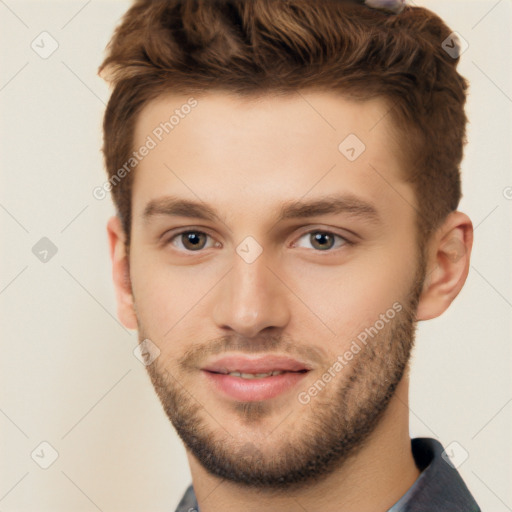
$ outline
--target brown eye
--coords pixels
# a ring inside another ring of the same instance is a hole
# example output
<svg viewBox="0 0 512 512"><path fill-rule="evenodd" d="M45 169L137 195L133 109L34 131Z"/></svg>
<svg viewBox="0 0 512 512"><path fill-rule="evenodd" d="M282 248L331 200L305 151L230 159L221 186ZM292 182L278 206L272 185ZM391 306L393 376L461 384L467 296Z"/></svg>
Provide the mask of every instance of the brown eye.
<svg viewBox="0 0 512 512"><path fill-rule="evenodd" d="M182 248L188 251L198 251L205 248L209 237L210 236L205 233L197 231L186 231L176 235L171 239L171 243L178 246L178 248Z"/></svg>
<svg viewBox="0 0 512 512"><path fill-rule="evenodd" d="M301 247L312 248L318 251L328 251L332 249L337 249L345 245L351 245L351 242L340 235L328 231L314 230L306 233L302 235L296 245L296 246Z"/></svg>
<svg viewBox="0 0 512 512"><path fill-rule="evenodd" d="M196 250L204 248L207 238L206 234L197 232L186 232L181 235L184 247L190 250Z"/></svg>
<svg viewBox="0 0 512 512"><path fill-rule="evenodd" d="M321 232L316 232L314 233L310 233L310 241L313 247L322 250L326 250L332 248L334 244L334 238L332 234Z"/></svg>

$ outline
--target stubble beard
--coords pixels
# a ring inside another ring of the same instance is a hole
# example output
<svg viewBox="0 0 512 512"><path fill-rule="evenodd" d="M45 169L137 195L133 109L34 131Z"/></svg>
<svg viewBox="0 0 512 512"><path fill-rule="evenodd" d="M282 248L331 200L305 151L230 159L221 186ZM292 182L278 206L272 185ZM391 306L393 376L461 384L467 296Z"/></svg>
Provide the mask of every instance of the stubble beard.
<svg viewBox="0 0 512 512"><path fill-rule="evenodd" d="M285 411L276 411L271 401L249 402L233 402L231 410L248 430L256 432L260 421L271 418L275 428L269 437L270 445L256 435L250 441L238 439L221 426L226 422L214 418L221 413L219 407L201 403L193 396L194 388L189 392L183 382L194 382L182 378L187 373L179 369L188 365L185 359L171 371L160 366L157 358L147 369L153 386L169 419L188 450L210 474L243 486L270 492L302 489L324 478L342 466L348 458L357 454L378 424L406 370L414 342L416 324L415 315L425 273L424 263L420 262L410 293L401 303L403 308L389 324L355 354L353 360L315 397L306 406L293 398L298 415ZM139 324L139 337L141 341L147 337L143 325ZM281 340L266 338L271 346L279 348ZM231 349L230 339L226 339L226 347Z"/></svg>

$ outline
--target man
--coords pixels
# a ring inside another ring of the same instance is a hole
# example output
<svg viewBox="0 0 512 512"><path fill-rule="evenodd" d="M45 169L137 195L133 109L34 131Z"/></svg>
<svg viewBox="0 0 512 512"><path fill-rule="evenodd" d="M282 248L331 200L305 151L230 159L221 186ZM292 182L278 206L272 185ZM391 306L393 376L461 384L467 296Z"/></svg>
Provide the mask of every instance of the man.
<svg viewBox="0 0 512 512"><path fill-rule="evenodd" d="M470 219L456 208L460 198L459 168L465 141L467 81L456 72L458 57L441 46L452 31L432 11L395 2L279 0L135 1L115 33L100 71L114 86L104 120L104 151L109 183L118 213L108 224L119 317L126 326L137 330L151 381L169 418L186 447L193 481L176 510L210 512L247 510L270 511L477 511L478 507L456 470L444 459L442 445L434 439L410 439L408 423L408 365L417 322L442 315L461 290L468 272L473 230Z"/></svg>

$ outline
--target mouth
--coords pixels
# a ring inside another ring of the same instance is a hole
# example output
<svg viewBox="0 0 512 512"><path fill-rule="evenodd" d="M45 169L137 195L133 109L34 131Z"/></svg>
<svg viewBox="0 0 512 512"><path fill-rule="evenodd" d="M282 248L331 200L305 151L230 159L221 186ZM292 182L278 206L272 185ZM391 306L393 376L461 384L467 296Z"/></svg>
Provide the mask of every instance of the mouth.
<svg viewBox="0 0 512 512"><path fill-rule="evenodd" d="M238 356L226 356L205 365L201 370L210 383L214 384L213 389L230 398L239 401L258 401L270 399L289 391L312 369L309 365L297 360L281 356L266 356L255 358L250 358Z"/></svg>
<svg viewBox="0 0 512 512"><path fill-rule="evenodd" d="M274 370L269 372L263 373L243 373L238 371L234 371L226 372L228 371L220 372L210 371L212 373L222 375L227 375L236 377L240 377L246 379L259 379L279 375L286 373L304 373L309 370L301 370L296 372L294 371L278 370ZM210 370L203 370L208 371Z"/></svg>
<svg viewBox="0 0 512 512"><path fill-rule="evenodd" d="M250 358L245 356L235 355L224 356L213 361L204 366L202 370L220 374L230 374L234 373L245 378L246 375L261 376L269 376L272 374L277 374L287 372L305 372L310 370L311 366L306 363L286 356L272 355L262 356Z"/></svg>

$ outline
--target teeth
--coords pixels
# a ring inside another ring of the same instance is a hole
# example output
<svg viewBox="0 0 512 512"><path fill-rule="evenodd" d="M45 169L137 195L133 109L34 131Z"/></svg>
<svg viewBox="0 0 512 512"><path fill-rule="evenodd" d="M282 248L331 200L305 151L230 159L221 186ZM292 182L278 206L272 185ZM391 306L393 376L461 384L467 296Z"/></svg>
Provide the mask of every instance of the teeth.
<svg viewBox="0 0 512 512"><path fill-rule="evenodd" d="M262 378L277 375L284 373L284 371L273 371L268 373L264 373L252 374L249 373L231 372L227 375L240 377L247 379L249 379Z"/></svg>

